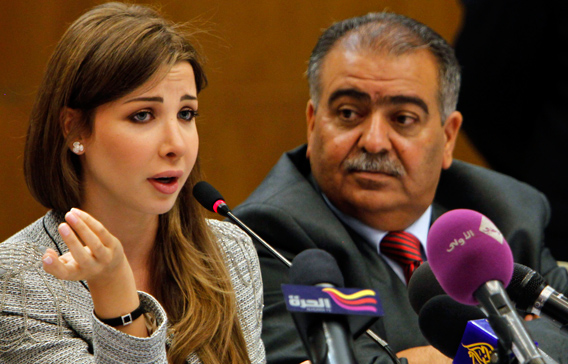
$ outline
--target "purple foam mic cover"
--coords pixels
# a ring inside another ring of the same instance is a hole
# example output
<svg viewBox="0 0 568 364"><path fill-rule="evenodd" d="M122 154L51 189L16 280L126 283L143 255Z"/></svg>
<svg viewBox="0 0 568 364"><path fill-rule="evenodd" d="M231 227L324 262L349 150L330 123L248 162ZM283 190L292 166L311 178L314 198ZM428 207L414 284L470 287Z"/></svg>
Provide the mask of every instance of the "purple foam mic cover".
<svg viewBox="0 0 568 364"><path fill-rule="evenodd" d="M427 245L427 255L430 266L439 283L447 294L460 303L477 306L478 302L474 296L474 292L487 281L500 280L505 287L509 284L513 273L514 264L511 249L501 233L489 219L480 213L472 210L458 209L445 213L436 220L429 231Z"/></svg>

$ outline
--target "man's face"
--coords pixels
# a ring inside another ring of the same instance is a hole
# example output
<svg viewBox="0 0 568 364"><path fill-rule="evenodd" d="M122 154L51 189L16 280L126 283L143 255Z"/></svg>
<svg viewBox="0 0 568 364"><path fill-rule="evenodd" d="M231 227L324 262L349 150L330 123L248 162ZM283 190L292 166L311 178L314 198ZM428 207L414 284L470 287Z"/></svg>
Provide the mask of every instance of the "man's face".
<svg viewBox="0 0 568 364"><path fill-rule="evenodd" d="M337 208L371 226L388 231L404 229L417 219L433 201L441 170L450 166L454 144L461 122L461 114L454 112L442 123L438 103L438 78L436 61L429 51L421 50L398 56L376 53L347 51L338 45L324 59L320 76L320 101L316 111L311 99L307 106L308 146L307 156L310 160L313 175L321 189Z"/></svg>

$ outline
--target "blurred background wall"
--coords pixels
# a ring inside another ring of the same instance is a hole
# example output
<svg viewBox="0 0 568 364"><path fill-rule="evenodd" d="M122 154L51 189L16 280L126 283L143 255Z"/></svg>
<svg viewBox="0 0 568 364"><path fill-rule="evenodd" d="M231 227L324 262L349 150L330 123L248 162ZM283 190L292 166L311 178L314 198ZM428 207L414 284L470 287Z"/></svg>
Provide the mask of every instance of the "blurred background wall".
<svg viewBox="0 0 568 364"><path fill-rule="evenodd" d="M198 120L201 147L200 152L207 180L219 189L231 207L244 200L261 181L283 152L303 143L305 139L305 107L309 95L304 73L308 57L321 31L335 21L375 11L389 10L412 17L428 25L452 43L460 27L462 10L456 0L258 0L246 1L214 0L165 0L139 2L159 6L166 17L179 22L195 20L199 28L206 29L208 33L197 36L207 60L206 68L210 84L200 95L200 116ZM28 115L48 57L67 26L87 9L104 1L74 0L30 0L16 1L0 0L0 142L0 242L43 215L46 210L29 195L23 178L22 165L23 148ZM485 164L462 135L458 141L456 157L478 164Z"/></svg>

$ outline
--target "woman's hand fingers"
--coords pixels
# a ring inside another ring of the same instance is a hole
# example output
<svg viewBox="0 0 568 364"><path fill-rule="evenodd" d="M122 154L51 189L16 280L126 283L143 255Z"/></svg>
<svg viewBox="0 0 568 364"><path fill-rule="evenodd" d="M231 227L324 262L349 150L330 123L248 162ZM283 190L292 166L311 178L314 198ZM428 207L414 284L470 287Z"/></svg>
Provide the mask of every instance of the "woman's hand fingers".
<svg viewBox="0 0 568 364"><path fill-rule="evenodd" d="M120 241L116 238L97 220L85 212L74 208L65 215L66 223L62 223L58 229L70 252L63 254L60 258L53 250L48 249L43 257L44 269L58 278L68 280L87 280L98 279L103 280L114 273L114 270L126 259Z"/></svg>
<svg viewBox="0 0 568 364"><path fill-rule="evenodd" d="M89 225L87 221L87 217L94 221L94 219L85 213L77 209L73 208L72 210L65 215L65 219L73 229L76 234L81 240L85 246L89 246L96 257L98 253L102 255L105 254L105 245Z"/></svg>
<svg viewBox="0 0 568 364"><path fill-rule="evenodd" d="M69 223L63 223L59 225L58 230L60 234L74 258L79 264L84 265L88 264L89 261L92 260L92 256L84 249L84 245L69 224ZM78 220L75 216L66 217L71 224L76 225ZM67 215L71 215L69 212Z"/></svg>
<svg viewBox="0 0 568 364"><path fill-rule="evenodd" d="M59 257L58 257L56 252L51 249L47 249L45 253L42 258L44 270L48 273L51 274L60 279L69 280L79 280L78 273L78 266L76 262L72 257L71 253L67 253Z"/></svg>
<svg viewBox="0 0 568 364"><path fill-rule="evenodd" d="M122 257L122 247L119 241L97 220L85 212L74 208L66 215L66 219L73 229L75 233L85 245L90 248L92 255L97 262L105 265L109 264L116 265L120 261L116 259ZM78 260L80 264L82 262Z"/></svg>
<svg viewBox="0 0 568 364"><path fill-rule="evenodd" d="M96 258L103 259L110 253L115 250L122 250L122 246L116 237L115 237L97 220L87 213L78 209L72 208L70 213L71 213L79 218L78 227L82 231L77 231L85 244L89 247Z"/></svg>

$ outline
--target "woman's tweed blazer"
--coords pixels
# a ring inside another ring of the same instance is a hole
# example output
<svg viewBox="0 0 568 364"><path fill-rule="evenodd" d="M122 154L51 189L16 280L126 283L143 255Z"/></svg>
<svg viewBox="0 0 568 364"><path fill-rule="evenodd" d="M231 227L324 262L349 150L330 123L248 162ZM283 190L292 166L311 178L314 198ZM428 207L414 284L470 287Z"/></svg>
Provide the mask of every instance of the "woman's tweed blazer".
<svg viewBox="0 0 568 364"><path fill-rule="evenodd" d="M16 234L0 245L0 362L22 364L31 363L166 363L166 343L167 321L165 311L153 297L143 292L139 292L140 300L147 310L155 315L158 327L151 337L141 338L130 336L100 322L93 314L93 303L85 282L59 280L43 271L41 260L44 250L48 247L65 254L68 250L57 231L58 224L63 221L63 215L50 211L45 216ZM239 319L252 363L265 363L264 347L261 340L262 298L262 284L257 256L249 237L232 224L208 219L209 226L217 238L223 252L237 298ZM187 363L201 363L195 352L188 357Z"/></svg>

